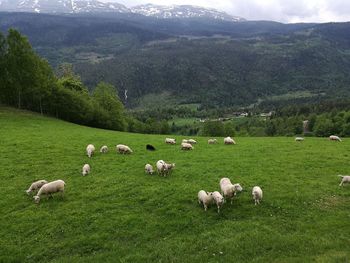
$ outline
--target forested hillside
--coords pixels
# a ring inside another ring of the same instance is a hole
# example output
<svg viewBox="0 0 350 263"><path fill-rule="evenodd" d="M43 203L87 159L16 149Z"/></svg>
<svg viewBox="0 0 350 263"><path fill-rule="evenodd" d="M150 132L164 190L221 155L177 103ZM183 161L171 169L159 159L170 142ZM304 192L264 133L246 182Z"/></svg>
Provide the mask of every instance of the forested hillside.
<svg viewBox="0 0 350 263"><path fill-rule="evenodd" d="M65 62L72 63L76 72L81 75L83 83L92 91L100 81L111 82L117 89L127 108L141 108L152 105L160 106L155 97L169 105L195 103L205 108L221 107L246 107L263 103L267 105L278 102L287 103L292 100L298 99L306 102L350 96L350 23L312 24L285 24L262 21L237 23L196 19L178 19L162 20L135 15L65 16L1 13L0 27L3 31L11 27L15 27L28 36L37 52L49 60L50 64L56 67ZM126 101L125 90L128 96Z"/></svg>

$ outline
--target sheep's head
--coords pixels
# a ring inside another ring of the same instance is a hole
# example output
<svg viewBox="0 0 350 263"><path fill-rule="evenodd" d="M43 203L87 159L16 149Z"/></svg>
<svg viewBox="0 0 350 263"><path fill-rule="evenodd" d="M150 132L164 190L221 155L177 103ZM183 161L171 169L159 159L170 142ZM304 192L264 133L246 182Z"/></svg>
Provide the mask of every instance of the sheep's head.
<svg viewBox="0 0 350 263"><path fill-rule="evenodd" d="M35 203L38 204L40 201L40 196L34 196L33 198Z"/></svg>
<svg viewBox="0 0 350 263"><path fill-rule="evenodd" d="M27 193L28 196L31 192L32 191L28 189L29 190L24 191Z"/></svg>
<svg viewBox="0 0 350 263"><path fill-rule="evenodd" d="M235 184L234 187L235 192L241 192L243 189L240 184Z"/></svg>

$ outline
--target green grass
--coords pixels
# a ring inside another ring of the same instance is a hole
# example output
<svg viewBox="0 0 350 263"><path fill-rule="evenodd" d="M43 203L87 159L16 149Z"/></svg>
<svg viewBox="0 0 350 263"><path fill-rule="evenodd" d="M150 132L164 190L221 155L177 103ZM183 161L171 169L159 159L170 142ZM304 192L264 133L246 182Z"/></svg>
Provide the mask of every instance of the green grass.
<svg viewBox="0 0 350 263"><path fill-rule="evenodd" d="M192 152L180 152L179 145L173 146L163 144L164 136L131 134L88 128L29 113L0 107L0 184L1 188L0 211L0 262L350 262L350 185L340 188L337 173L349 173L350 140L346 139L341 144L320 138L308 138L302 143L295 143L292 138L235 138L239 145L233 146L217 145L208 145L205 138L196 138L198 143ZM247 190L238 197L233 205L225 204L220 215L213 206L206 212L197 204L196 195L201 188L210 191L217 190L220 177L229 177L234 182L239 182ZM64 200L58 195L37 205L24 192L32 182L39 179L53 180L62 179L67 183ZM176 168L170 177L164 178L144 174L144 165L149 162L153 164L159 159L176 163ZM90 143L98 147L104 144L110 146L110 152L104 156L98 153L90 160L85 156L85 146ZM253 185L260 185L265 193L261 206L254 206L250 192ZM131 156L116 155L114 148L120 142L128 145L135 151ZM82 178L81 169L84 163L90 163L93 172ZM146 152L145 143L151 143L158 149L154 152Z"/></svg>

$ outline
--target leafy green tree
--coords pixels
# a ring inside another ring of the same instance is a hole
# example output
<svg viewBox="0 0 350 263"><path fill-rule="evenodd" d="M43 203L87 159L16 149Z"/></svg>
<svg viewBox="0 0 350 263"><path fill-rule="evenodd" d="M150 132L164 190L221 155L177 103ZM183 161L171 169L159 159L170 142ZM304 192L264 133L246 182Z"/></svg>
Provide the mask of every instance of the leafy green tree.
<svg viewBox="0 0 350 263"><path fill-rule="evenodd" d="M205 136L225 136L225 131L223 123L220 121L206 121L203 126L202 133Z"/></svg>

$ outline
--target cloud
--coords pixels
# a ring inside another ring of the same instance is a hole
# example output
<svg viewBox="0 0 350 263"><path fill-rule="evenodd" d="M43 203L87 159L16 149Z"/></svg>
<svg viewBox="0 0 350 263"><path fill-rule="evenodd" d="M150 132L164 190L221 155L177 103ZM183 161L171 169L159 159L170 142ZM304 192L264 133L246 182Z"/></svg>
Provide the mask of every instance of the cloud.
<svg viewBox="0 0 350 263"><path fill-rule="evenodd" d="M346 0L186 0L171 0L167 1L161 0L101 0L105 2L118 2L130 6L141 4L150 3L162 5L181 4L188 4L215 8L226 12L230 14L240 16L250 20L270 20L290 23L291 22L331 22L350 21L350 1Z"/></svg>

